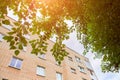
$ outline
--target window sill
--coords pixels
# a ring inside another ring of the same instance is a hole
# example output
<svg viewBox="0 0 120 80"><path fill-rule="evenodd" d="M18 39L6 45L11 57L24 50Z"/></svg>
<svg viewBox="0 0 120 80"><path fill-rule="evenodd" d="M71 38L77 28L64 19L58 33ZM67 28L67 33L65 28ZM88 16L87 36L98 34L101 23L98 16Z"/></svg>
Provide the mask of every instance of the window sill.
<svg viewBox="0 0 120 80"><path fill-rule="evenodd" d="M81 62L76 62L81 64L83 63Z"/></svg>
<svg viewBox="0 0 120 80"><path fill-rule="evenodd" d="M45 58L38 57L39 59L46 60Z"/></svg>
<svg viewBox="0 0 120 80"><path fill-rule="evenodd" d="M76 74L76 72L72 72L70 73Z"/></svg>
<svg viewBox="0 0 120 80"><path fill-rule="evenodd" d="M17 68L9 65L9 67L19 70L22 70L19 68Z"/></svg>
<svg viewBox="0 0 120 80"><path fill-rule="evenodd" d="M4 78L3 78L2 80L9 80Z"/></svg>
<svg viewBox="0 0 120 80"><path fill-rule="evenodd" d="M86 74L86 72L79 71L82 73Z"/></svg>
<svg viewBox="0 0 120 80"><path fill-rule="evenodd" d="M2 25L2 27L10 31L12 30L12 28L10 29L6 27L4 26L6 25Z"/></svg>
<svg viewBox="0 0 120 80"><path fill-rule="evenodd" d="M68 60L72 62L74 61L72 60Z"/></svg>
<svg viewBox="0 0 120 80"><path fill-rule="evenodd" d="M35 74L38 76L45 77L45 75L43 75Z"/></svg>

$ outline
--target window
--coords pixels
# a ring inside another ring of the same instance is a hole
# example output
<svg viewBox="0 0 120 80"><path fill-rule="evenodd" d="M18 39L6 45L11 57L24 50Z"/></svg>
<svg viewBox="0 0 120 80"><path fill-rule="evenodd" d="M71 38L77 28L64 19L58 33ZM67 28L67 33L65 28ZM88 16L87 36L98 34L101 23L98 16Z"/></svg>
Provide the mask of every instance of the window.
<svg viewBox="0 0 120 80"><path fill-rule="evenodd" d="M10 18L15 20L16 21L20 20L18 19L20 18L16 15L14 15L14 11L13 10L9 10L9 14L7 14L8 18L9 16Z"/></svg>
<svg viewBox="0 0 120 80"><path fill-rule="evenodd" d="M25 34L23 35L26 39L30 39L30 35L29 34Z"/></svg>
<svg viewBox="0 0 120 80"><path fill-rule="evenodd" d="M9 25L2 24L3 27L9 29L7 30L11 30L13 28L11 27L13 26Z"/></svg>
<svg viewBox="0 0 120 80"><path fill-rule="evenodd" d="M71 72L74 73L76 73L76 70L73 68L71 68Z"/></svg>
<svg viewBox="0 0 120 80"><path fill-rule="evenodd" d="M82 80L86 80L88 79L82 78Z"/></svg>
<svg viewBox="0 0 120 80"><path fill-rule="evenodd" d="M9 80L4 78L3 78L2 80Z"/></svg>
<svg viewBox="0 0 120 80"><path fill-rule="evenodd" d="M27 52L25 51L27 51L27 46L23 46L23 51Z"/></svg>
<svg viewBox="0 0 120 80"><path fill-rule="evenodd" d="M79 71L86 73L85 72L85 71L83 67L79 66L78 65Z"/></svg>
<svg viewBox="0 0 120 80"><path fill-rule="evenodd" d="M20 69L22 64L22 60L21 60L17 58L13 57L11 61L9 66L19 69Z"/></svg>
<svg viewBox="0 0 120 80"><path fill-rule="evenodd" d="M62 80L62 74L58 72L56 74L56 80Z"/></svg>
<svg viewBox="0 0 120 80"><path fill-rule="evenodd" d="M68 60L73 61L72 57L68 56Z"/></svg>
<svg viewBox="0 0 120 80"><path fill-rule="evenodd" d="M41 76L45 76L45 68L40 66L37 66L37 69L36 74Z"/></svg>
<svg viewBox="0 0 120 80"><path fill-rule="evenodd" d="M93 75L93 71L89 69L87 70L89 71L91 75Z"/></svg>
<svg viewBox="0 0 120 80"><path fill-rule="evenodd" d="M76 58L76 62L82 63L81 62L81 61L79 57L74 57Z"/></svg>
<svg viewBox="0 0 120 80"><path fill-rule="evenodd" d="M38 57L44 59L45 59L45 54L40 54L39 52Z"/></svg>
<svg viewBox="0 0 120 80"><path fill-rule="evenodd" d="M56 65L59 66L61 66L61 63L60 65L58 61L56 61Z"/></svg>
<svg viewBox="0 0 120 80"><path fill-rule="evenodd" d="M4 35L0 33L0 41L4 41L3 40Z"/></svg>

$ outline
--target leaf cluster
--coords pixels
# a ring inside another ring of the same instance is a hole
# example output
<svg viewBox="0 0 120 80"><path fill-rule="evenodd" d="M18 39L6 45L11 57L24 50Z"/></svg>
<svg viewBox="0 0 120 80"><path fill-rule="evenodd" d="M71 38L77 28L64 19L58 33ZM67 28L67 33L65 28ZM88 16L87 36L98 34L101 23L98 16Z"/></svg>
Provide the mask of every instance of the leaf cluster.
<svg viewBox="0 0 120 80"><path fill-rule="evenodd" d="M62 42L65 40L69 39L69 34L74 31L76 31L78 40L83 44L85 49L85 53L86 53L90 50L97 53L99 55L103 54L102 55L103 62L102 63L102 67L103 71L118 71L120 68L120 34L119 36L120 28L120 7L119 0L67 0L6 0L2 1L0 0L0 25L4 24L8 25L12 23L5 17L11 9L14 13L14 15L17 15L19 19L14 24L16 27L11 30L8 34L8 35L4 37L5 40L10 43L10 49L11 49L15 50L15 54L18 55L21 49L22 51L23 47L23 46L27 46L29 42L30 43L32 47L32 49L31 53L36 54L41 53L41 54L46 52L48 44L47 41L48 40L55 35L56 35L56 41L52 49L51 48L52 53L56 60L60 63L68 53L65 50L65 46ZM39 38L32 40L28 40L23 36L27 34L35 35ZM63 21L66 20L72 20L73 24L73 25L70 29L69 26ZM43 32L44 34L42 35L39 33Z"/></svg>

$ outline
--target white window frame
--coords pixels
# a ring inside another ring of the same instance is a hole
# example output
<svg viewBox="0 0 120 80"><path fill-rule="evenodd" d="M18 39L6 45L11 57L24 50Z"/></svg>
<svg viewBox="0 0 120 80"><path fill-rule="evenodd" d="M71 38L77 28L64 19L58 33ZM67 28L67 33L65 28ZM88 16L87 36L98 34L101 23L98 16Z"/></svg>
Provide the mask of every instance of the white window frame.
<svg viewBox="0 0 120 80"><path fill-rule="evenodd" d="M10 62L9 66L12 67L19 69L21 69L23 60L15 57L12 57L11 61ZM17 67L18 61L21 61L20 68ZM16 59L14 65L10 65L12 64L12 60L15 59Z"/></svg>
<svg viewBox="0 0 120 80"><path fill-rule="evenodd" d="M40 76L45 76L45 67L39 66L37 66L36 70L36 74ZM41 74L39 70L43 70L43 72Z"/></svg>
<svg viewBox="0 0 120 80"><path fill-rule="evenodd" d="M55 64L60 67L63 66L57 62L59 61L55 61Z"/></svg>
<svg viewBox="0 0 120 80"><path fill-rule="evenodd" d="M84 67L78 66L80 72L86 73L85 72L85 68Z"/></svg>
<svg viewBox="0 0 120 80"><path fill-rule="evenodd" d="M38 53L38 58L45 59L46 59L46 54L42 54Z"/></svg>
<svg viewBox="0 0 120 80"><path fill-rule="evenodd" d="M2 28L3 27L9 30L12 30L13 26L12 25L8 25L2 24Z"/></svg>
<svg viewBox="0 0 120 80"><path fill-rule="evenodd" d="M1 41L5 40L3 39L4 35L0 33L0 41Z"/></svg>
<svg viewBox="0 0 120 80"><path fill-rule="evenodd" d="M23 36L27 39L29 40L30 38L30 34L24 34Z"/></svg>
<svg viewBox="0 0 120 80"><path fill-rule="evenodd" d="M23 51L26 52L27 50L27 46L23 46Z"/></svg>
<svg viewBox="0 0 120 80"><path fill-rule="evenodd" d="M56 80L64 80L63 79L62 73L58 72L56 72ZM58 75L60 75L60 79L59 79Z"/></svg>
<svg viewBox="0 0 120 80"><path fill-rule="evenodd" d="M75 56L76 62L77 62L81 63L81 59L79 57Z"/></svg>

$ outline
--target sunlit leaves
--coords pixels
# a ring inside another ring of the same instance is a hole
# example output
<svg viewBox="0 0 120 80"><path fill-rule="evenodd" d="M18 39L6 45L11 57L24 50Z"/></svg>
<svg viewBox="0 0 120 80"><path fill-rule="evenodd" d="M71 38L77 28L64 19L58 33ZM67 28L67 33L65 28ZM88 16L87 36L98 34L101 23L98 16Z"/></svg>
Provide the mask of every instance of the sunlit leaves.
<svg viewBox="0 0 120 80"><path fill-rule="evenodd" d="M86 50L85 51L88 49L88 50L92 50L93 52L97 52L98 56L100 54L104 55L101 57L103 58L102 63L101 65L104 72L109 71L113 71L111 72L118 71L120 67L120 48L119 50L120 44L120 34L119 36L120 28L120 15L118 15L120 12L120 4L118 4L119 0L113 0L115 1L109 0L100 0L102 1L96 0L89 0L86 4L86 10L87 8L85 15L89 18L85 20L87 20L87 24L86 29L84 34L87 35L83 38L82 43L83 43ZM84 32L85 31L81 31L80 33Z"/></svg>
<svg viewBox="0 0 120 80"><path fill-rule="evenodd" d="M48 43L43 40L36 39L38 40L34 40L30 41L30 43L32 47L32 49L31 53L37 55L39 54L37 53L45 54L47 50Z"/></svg>
<svg viewBox="0 0 120 80"><path fill-rule="evenodd" d="M19 17L18 21L12 23L16 26L4 37L4 38L10 45L10 49L14 50L16 55L18 55L23 48L23 46L27 46L30 42L32 49L31 53L35 54L42 53L46 53L48 44L47 45L47 40L48 40L54 35L56 35L56 41L52 49L51 50L52 54L58 62L58 63L62 63L61 62L68 53L65 50L65 46L62 42L65 40L69 39L69 34L76 30L77 34L77 37L84 46L85 50L85 54L90 50L97 53L98 55L102 55L103 59L102 67L103 71L117 71L120 67L120 33L119 35L120 29L120 7L119 0L67 0L11 0L13 1L9 0L7 2L4 0L5 1L1 1L0 6L0 25L4 24L9 25L13 21L10 21L4 17L8 14L8 10L12 10L14 14L15 15ZM32 36L37 35L37 39L31 40L29 41L23 36L30 33ZM65 23L65 20L71 20L74 26L70 27ZM39 33L44 32L43 36Z"/></svg>
<svg viewBox="0 0 120 80"><path fill-rule="evenodd" d="M19 50L15 50L15 55L17 55L21 52Z"/></svg>
<svg viewBox="0 0 120 80"><path fill-rule="evenodd" d="M13 36L6 36L2 38L6 40L8 41L6 42L10 42L13 38Z"/></svg>
<svg viewBox="0 0 120 80"><path fill-rule="evenodd" d="M64 48L65 48L65 45L61 43L60 39L59 41L58 39L51 50L53 53L52 54L55 58L56 61L60 64L63 59L64 61L64 57L68 55L68 51L67 53Z"/></svg>
<svg viewBox="0 0 120 80"><path fill-rule="evenodd" d="M2 22L3 24L10 25L10 24L9 20L3 20Z"/></svg>

